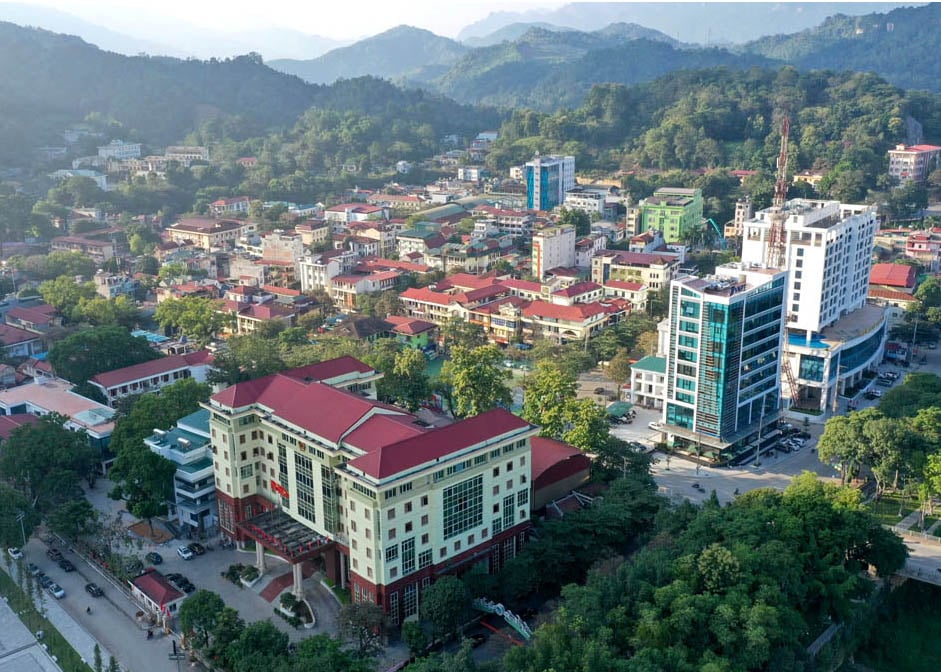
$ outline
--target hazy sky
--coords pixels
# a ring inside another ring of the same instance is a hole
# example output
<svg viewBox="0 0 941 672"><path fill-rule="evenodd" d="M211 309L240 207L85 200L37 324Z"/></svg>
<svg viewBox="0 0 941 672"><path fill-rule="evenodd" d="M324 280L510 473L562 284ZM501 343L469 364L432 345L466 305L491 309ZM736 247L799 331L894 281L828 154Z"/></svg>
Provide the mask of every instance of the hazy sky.
<svg viewBox="0 0 941 672"><path fill-rule="evenodd" d="M23 0L17 0L23 4L46 5L113 29L126 32L142 32L140 22L145 22L152 28L162 24L171 26L175 19L228 32L273 27L289 27L303 32L341 39L357 38L377 33L400 24L407 24L425 28L442 35L453 36L466 25L484 17L491 12L503 10L522 10L539 7L552 8L566 3L552 0L349 0L337 2L329 0Z"/></svg>

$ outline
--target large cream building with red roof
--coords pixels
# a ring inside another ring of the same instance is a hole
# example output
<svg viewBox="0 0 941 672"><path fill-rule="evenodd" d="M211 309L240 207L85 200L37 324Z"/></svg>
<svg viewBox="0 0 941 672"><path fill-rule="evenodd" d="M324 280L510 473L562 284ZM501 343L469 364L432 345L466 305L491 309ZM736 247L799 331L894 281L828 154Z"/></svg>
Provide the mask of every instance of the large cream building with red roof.
<svg viewBox="0 0 941 672"><path fill-rule="evenodd" d="M302 562L322 558L327 576L351 590L353 601L378 603L395 623L417 616L420 592L437 576L482 562L492 571L517 554L529 526L532 458L531 441L539 429L501 408L440 427L430 426L406 411L375 400L375 381L381 376L360 361L346 357L234 385L213 396L205 406L211 413L210 428L220 525L225 534L239 541L256 540L256 563L264 570L264 547L293 564L296 593L301 592Z"/></svg>

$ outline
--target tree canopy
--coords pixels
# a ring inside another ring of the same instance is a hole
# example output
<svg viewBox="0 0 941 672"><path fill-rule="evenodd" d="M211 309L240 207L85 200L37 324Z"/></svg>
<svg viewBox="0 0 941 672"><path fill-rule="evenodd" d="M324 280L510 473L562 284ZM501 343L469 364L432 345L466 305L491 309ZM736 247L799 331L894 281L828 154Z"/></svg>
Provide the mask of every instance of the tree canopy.
<svg viewBox="0 0 941 672"><path fill-rule="evenodd" d="M77 385L84 383L99 373L113 370L160 358L160 354L151 348L145 338L131 336L125 327L110 325L80 331L54 343L50 349L49 361L57 375Z"/></svg>

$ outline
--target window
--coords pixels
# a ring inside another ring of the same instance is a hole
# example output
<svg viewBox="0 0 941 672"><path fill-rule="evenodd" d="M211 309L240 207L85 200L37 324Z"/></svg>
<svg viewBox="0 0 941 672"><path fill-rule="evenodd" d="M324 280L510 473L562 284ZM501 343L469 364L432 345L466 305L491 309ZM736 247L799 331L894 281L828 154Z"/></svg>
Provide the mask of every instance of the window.
<svg viewBox="0 0 941 672"><path fill-rule="evenodd" d="M418 610L417 582L404 586L402 600L404 617L407 618L416 615Z"/></svg>
<svg viewBox="0 0 941 672"><path fill-rule="evenodd" d="M398 568L396 567L391 567L389 570L390 578L396 578L398 574Z"/></svg>
<svg viewBox="0 0 941 672"><path fill-rule="evenodd" d="M372 557L372 549L371 547L367 547L366 550L366 557L369 559L373 558Z"/></svg>
<svg viewBox="0 0 941 672"><path fill-rule="evenodd" d="M492 475L494 478L499 477L500 473L500 471L499 467L495 467L492 471Z"/></svg>
<svg viewBox="0 0 941 672"><path fill-rule="evenodd" d="M419 569L423 569L430 566L432 563L432 552L430 549L421 552L418 557L418 565Z"/></svg>
<svg viewBox="0 0 941 672"><path fill-rule="evenodd" d="M387 520L391 520L395 518L395 511L394 507L388 510L387 515Z"/></svg>
<svg viewBox="0 0 941 672"><path fill-rule="evenodd" d="M443 533L444 539L449 539L482 523L482 474L472 478L444 489L442 494L443 504Z"/></svg>
<svg viewBox="0 0 941 672"><path fill-rule="evenodd" d="M514 463L511 461L506 464L506 471L508 472L513 470Z"/></svg>
<svg viewBox="0 0 941 672"><path fill-rule="evenodd" d="M368 508L364 510L364 516L366 520L371 520L371 512Z"/></svg>
<svg viewBox="0 0 941 672"><path fill-rule="evenodd" d="M312 522L316 522L316 501L313 474L313 462L308 456L295 452L295 474L298 512L300 516Z"/></svg>
<svg viewBox="0 0 941 672"><path fill-rule="evenodd" d="M389 528L388 531L388 539L390 540L395 539L396 535L396 529L394 528Z"/></svg>
<svg viewBox="0 0 941 672"><path fill-rule="evenodd" d="M240 478L245 479L250 478L253 474L253 465L249 464L241 467L240 470Z"/></svg>
<svg viewBox="0 0 941 672"><path fill-rule="evenodd" d="M439 557L443 558L444 557L445 557L447 553L447 549L445 547L441 547L439 550Z"/></svg>
<svg viewBox="0 0 941 672"><path fill-rule="evenodd" d="M508 528L512 526L514 522L512 510L515 505L515 499L512 494L505 497L503 501L503 527Z"/></svg>
<svg viewBox="0 0 941 672"><path fill-rule="evenodd" d="M429 522L429 518L427 514L423 515L422 514L421 520L420 522L422 526L426 526Z"/></svg>
<svg viewBox="0 0 941 672"><path fill-rule="evenodd" d="M492 495L494 496L498 495L500 490L500 486L499 485L495 485L492 489Z"/></svg>
<svg viewBox="0 0 941 672"><path fill-rule="evenodd" d="M404 506L404 510L406 514L412 512L412 503L410 502L406 502Z"/></svg>
<svg viewBox="0 0 941 672"><path fill-rule="evenodd" d="M429 536L428 533L424 533L421 537L421 541L420 543L424 545L428 544L429 540Z"/></svg>
<svg viewBox="0 0 941 672"><path fill-rule="evenodd" d="M399 617L398 608L399 604L398 591L389 594L389 600L390 616L393 623L397 625L399 622Z"/></svg>
<svg viewBox="0 0 941 672"><path fill-rule="evenodd" d="M453 544L453 550L456 552L460 550L461 548L461 542L460 540L456 540Z"/></svg>
<svg viewBox="0 0 941 672"><path fill-rule="evenodd" d="M405 533L409 533L412 531L413 527L413 523L408 521L405 525Z"/></svg>
<svg viewBox="0 0 941 672"><path fill-rule="evenodd" d="M414 538L410 538L403 541L401 545L401 563L403 576L412 573L415 569L415 557Z"/></svg>
<svg viewBox="0 0 941 672"><path fill-rule="evenodd" d="M429 496L425 495L421 497L421 506L427 506L428 504L428 497Z"/></svg>
<svg viewBox="0 0 941 672"><path fill-rule="evenodd" d="M385 552L385 558L386 562L393 562L398 559L399 553L399 547L397 543L393 545L388 547Z"/></svg>
<svg viewBox="0 0 941 672"><path fill-rule="evenodd" d="M522 490L517 493L517 505L522 506L529 503L529 490Z"/></svg>

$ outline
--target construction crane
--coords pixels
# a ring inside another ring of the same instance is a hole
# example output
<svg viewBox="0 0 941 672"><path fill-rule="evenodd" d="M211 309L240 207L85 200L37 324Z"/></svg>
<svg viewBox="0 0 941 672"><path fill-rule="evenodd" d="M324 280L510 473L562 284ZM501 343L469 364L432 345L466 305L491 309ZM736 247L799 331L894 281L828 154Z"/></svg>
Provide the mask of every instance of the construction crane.
<svg viewBox="0 0 941 672"><path fill-rule="evenodd" d="M782 268L786 243L786 235L785 228L786 214L785 209L787 189L788 142L789 134L789 116L786 114L783 120L781 130L781 143L779 155L777 161L777 171L774 195L771 212L771 223L766 250L766 268Z"/></svg>
<svg viewBox="0 0 941 672"><path fill-rule="evenodd" d="M774 195L771 212L771 223L766 250L766 268L782 268L785 262L786 244L785 224L786 220L787 173L789 128L789 115L785 114L782 122L780 151L777 161L777 171ZM788 324L793 320L791 314L785 314L784 335L781 366L787 385L792 407L799 403L799 388L790 365Z"/></svg>
<svg viewBox="0 0 941 672"><path fill-rule="evenodd" d="M704 221L711 225L717 236L717 240L722 250L727 250L727 242L724 236L722 231L713 219L709 218Z"/></svg>

